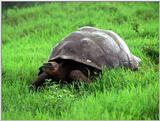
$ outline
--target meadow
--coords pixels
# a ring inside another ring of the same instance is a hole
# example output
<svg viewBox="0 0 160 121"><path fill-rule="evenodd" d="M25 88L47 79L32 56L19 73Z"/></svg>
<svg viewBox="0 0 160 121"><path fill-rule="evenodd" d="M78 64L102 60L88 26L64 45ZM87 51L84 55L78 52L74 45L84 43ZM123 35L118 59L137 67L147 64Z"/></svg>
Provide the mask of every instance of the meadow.
<svg viewBox="0 0 160 121"><path fill-rule="evenodd" d="M159 6L158 2L51 2L49 3L42 3L31 6L18 8L16 7L3 10L2 19L2 32L1 36L2 40L2 120L43 120L66 119L97 120L95 119L114 120L119 119L123 120L127 119L138 120L159 120L159 67L158 69L159 62L159 44L158 40L159 30L158 18ZM66 86L62 88L55 84L46 86L46 87L36 92L28 90L30 83L37 77L38 69L42 63L47 61L48 57L53 46L71 32L72 32L83 26L90 26L113 31L119 34L127 44L133 54L141 58L142 62L140 63L138 71L132 71L128 69L119 68L110 70L104 69L103 74L98 77L89 85L82 84L79 88L79 90L76 90L73 85Z"/></svg>

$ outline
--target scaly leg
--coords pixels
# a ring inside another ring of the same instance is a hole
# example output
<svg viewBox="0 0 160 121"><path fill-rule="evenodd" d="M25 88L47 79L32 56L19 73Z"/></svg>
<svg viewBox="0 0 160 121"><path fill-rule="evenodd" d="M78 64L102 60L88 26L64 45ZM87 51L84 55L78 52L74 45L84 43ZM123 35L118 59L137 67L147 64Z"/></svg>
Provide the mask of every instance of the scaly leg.
<svg viewBox="0 0 160 121"><path fill-rule="evenodd" d="M70 78L73 80L80 80L85 82L86 83L91 83L91 80L90 80L86 77L82 71L78 70L74 70L70 72Z"/></svg>
<svg viewBox="0 0 160 121"><path fill-rule="evenodd" d="M33 82L31 87L35 87L36 91L38 88L38 87L42 86L45 81L45 80L48 75L44 72L40 74L37 79Z"/></svg>

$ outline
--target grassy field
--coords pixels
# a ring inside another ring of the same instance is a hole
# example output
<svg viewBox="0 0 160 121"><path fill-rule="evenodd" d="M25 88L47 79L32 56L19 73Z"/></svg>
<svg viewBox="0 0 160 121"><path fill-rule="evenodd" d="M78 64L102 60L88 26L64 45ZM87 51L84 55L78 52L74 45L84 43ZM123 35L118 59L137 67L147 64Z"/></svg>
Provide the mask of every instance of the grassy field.
<svg viewBox="0 0 160 121"><path fill-rule="evenodd" d="M42 120L65 119L112 119L139 119L143 120L148 119L159 119L159 110L158 63L159 51L158 32L158 13L159 5L155 2L106 2L52 2L54 3L49 3L26 7L27 8L14 8L3 11L2 20L2 119L12 120L25 119L44 119ZM29 91L28 86L37 76L38 70L42 63L46 61L53 46L69 33L78 29L78 28L87 25L107 30L109 29L119 34L125 41L130 48L131 52L142 59L139 70L135 72L121 68L108 70L105 70L101 76L94 80L92 84L88 85L81 84L79 91L75 89L72 85L61 88L57 85L48 86L40 91L36 92Z"/></svg>

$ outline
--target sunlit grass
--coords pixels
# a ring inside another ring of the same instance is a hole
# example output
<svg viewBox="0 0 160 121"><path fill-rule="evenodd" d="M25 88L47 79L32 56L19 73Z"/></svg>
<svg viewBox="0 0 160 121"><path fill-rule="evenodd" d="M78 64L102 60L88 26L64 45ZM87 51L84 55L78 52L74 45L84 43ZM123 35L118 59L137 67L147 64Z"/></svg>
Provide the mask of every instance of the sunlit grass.
<svg viewBox="0 0 160 121"><path fill-rule="evenodd" d="M132 119L136 120L155 119L159 120L159 112L158 107L159 103L158 90L158 66L157 62L159 54L157 56L158 50L158 3L146 2L147 3L139 2L68 2L53 2L25 8L21 8L7 9L2 16L2 119L13 120L24 119L28 120L39 119L47 120L60 119L114 119ZM92 82L89 86L82 83L79 89L75 89L73 85L69 85L62 88L54 84L51 86L46 87L37 92L29 91L28 86L37 76L38 70L42 63L46 61L53 46L71 32L85 25L87 25L99 28L112 30L119 34L125 41L130 48L131 52L142 59L138 71L133 71L126 69L120 68L108 70L104 69L103 73Z"/></svg>

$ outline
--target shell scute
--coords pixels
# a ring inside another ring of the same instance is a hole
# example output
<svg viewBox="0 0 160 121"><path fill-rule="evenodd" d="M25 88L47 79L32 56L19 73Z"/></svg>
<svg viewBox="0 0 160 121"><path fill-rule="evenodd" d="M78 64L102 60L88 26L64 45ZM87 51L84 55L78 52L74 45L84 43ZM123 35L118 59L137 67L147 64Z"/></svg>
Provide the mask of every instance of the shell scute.
<svg viewBox="0 0 160 121"><path fill-rule="evenodd" d="M75 32L73 32L63 39L62 40L52 51L48 61L52 61L58 59L65 59L72 60L91 66L100 70L101 70L103 66L105 66L109 68L112 67L124 66L133 69L137 69L138 67L138 63L141 62L139 58L131 54L131 53L128 47L121 37L118 36L115 32L108 30L103 30L92 27L90 27L86 26L79 29Z"/></svg>

